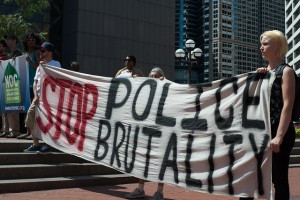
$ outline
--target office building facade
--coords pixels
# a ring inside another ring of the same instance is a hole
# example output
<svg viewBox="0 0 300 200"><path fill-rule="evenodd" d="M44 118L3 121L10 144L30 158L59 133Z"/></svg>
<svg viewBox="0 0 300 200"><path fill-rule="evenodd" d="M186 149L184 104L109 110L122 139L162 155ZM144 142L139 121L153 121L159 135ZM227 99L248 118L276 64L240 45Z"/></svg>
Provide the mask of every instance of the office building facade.
<svg viewBox="0 0 300 200"><path fill-rule="evenodd" d="M177 19L176 23L183 23L183 25L176 25L177 33L180 35L175 38L180 41L174 46L179 46L185 39L185 27L188 31L195 24L185 23L185 12L184 8L187 7L191 9L196 2L199 4L196 10L200 8L199 16L201 27L199 35L192 37L194 35L188 35L188 39L202 38L198 45L203 51L203 63L199 65L204 69L199 72L204 82L216 80L234 76L238 74L254 71L257 67L266 65L262 59L259 48L260 46L259 37L264 31L277 29L284 32L285 28L284 23L284 1L280 0L256 0L252 1L246 0L215 0L191 1L177 0L176 9ZM183 9L183 17L177 14L178 7ZM184 6L179 7L181 2ZM176 70L176 78L178 72Z"/></svg>
<svg viewBox="0 0 300 200"><path fill-rule="evenodd" d="M210 12L204 16L204 23L210 22L208 26L205 26L204 33L205 42L204 47L205 52L204 57L204 65L205 81L210 81L234 76L238 74L244 73L255 70L259 67L264 65L259 48L260 46L259 37L264 31L277 29L284 32L284 2L280 0L265 1L263 0L252 1L244 0L212 0L214 1L205 0L204 3L203 9Z"/></svg>
<svg viewBox="0 0 300 200"><path fill-rule="evenodd" d="M157 66L161 67L165 72L167 78L173 81L174 71L175 9L175 2L171 0L156 1L150 0L128 0L124 1L116 0L87 0L83 1L77 0L51 0L48 17L47 26L45 30L49 32L47 38L50 42L54 43L57 49L58 57L64 68L68 68L71 61L77 60L80 63L82 72L96 75L112 77L120 68L124 67L124 58L128 55L134 55L137 60L136 66L142 70L146 76L152 67Z"/></svg>
<svg viewBox="0 0 300 200"><path fill-rule="evenodd" d="M286 16L285 21L286 29L285 31L288 42L289 50L287 54L286 59L287 63L294 67L298 74L300 73L300 1L298 0L297 1L293 0L286 0L285 3L285 12Z"/></svg>
<svg viewBox="0 0 300 200"><path fill-rule="evenodd" d="M146 77L153 66L160 66L165 72L168 79L173 80L174 66L173 68L174 58L173 54L174 48L175 12L175 3L171 0L158 1L146 0L128 0L124 1L116 0L87 0L83 1L77 0L64 0L63 19L62 46L62 57L67 63L71 60L77 59L81 65L84 72L104 76L114 76L117 70L124 67L124 58L128 55L134 55L137 60L136 66L142 70Z"/></svg>

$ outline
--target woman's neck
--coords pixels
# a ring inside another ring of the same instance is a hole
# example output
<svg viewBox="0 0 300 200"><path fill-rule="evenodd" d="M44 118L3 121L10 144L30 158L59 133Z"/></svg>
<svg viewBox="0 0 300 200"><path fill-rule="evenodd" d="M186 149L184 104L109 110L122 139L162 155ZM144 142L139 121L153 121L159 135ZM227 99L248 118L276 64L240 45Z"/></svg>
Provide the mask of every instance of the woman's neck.
<svg viewBox="0 0 300 200"><path fill-rule="evenodd" d="M127 70L132 71L134 68L134 66L126 66L127 68Z"/></svg>
<svg viewBox="0 0 300 200"><path fill-rule="evenodd" d="M35 51L35 48L33 47L28 47L28 51L26 52L31 53Z"/></svg>
<svg viewBox="0 0 300 200"><path fill-rule="evenodd" d="M279 58L269 61L268 69L270 70L274 70L275 69L281 64L284 62L281 58Z"/></svg>

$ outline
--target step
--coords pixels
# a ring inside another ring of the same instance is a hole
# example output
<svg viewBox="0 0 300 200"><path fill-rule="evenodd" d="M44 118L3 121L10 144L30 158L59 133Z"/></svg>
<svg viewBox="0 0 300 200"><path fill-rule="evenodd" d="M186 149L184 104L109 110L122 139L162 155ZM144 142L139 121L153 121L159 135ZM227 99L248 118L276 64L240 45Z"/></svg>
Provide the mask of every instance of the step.
<svg viewBox="0 0 300 200"><path fill-rule="evenodd" d="M300 147L294 147L292 150L291 155L300 155Z"/></svg>
<svg viewBox="0 0 300 200"><path fill-rule="evenodd" d="M292 164L300 164L300 155L292 155L291 154L289 163Z"/></svg>
<svg viewBox="0 0 300 200"><path fill-rule="evenodd" d="M131 183L135 183L139 180L137 178L130 176L126 174L111 174L107 175L102 175L80 176L58 177L54 178L50 178L28 179L6 180L0 180L0 193L11 193L31 191L45 190L54 189L66 188L81 187L105 185L113 185Z"/></svg>
<svg viewBox="0 0 300 200"><path fill-rule="evenodd" d="M296 139L295 142L294 147L300 147L300 139Z"/></svg>
<svg viewBox="0 0 300 200"><path fill-rule="evenodd" d="M1 159L0 165L11 165L32 164L42 164L42 163L46 164L63 163L63 162L70 163L82 163L89 162L85 160L76 156L60 152L54 152L50 154L44 155L37 154L35 153L14 153L9 152L7 153L0 153L0 161Z"/></svg>
<svg viewBox="0 0 300 200"><path fill-rule="evenodd" d="M300 168L300 164L289 164L289 168Z"/></svg>
<svg viewBox="0 0 300 200"><path fill-rule="evenodd" d="M18 179L37 178L65 177L66 176L78 176L99 175L114 174L119 173L118 171L108 167L101 165L93 163L58 163L56 164L35 164L13 165L0 165L0 180Z"/></svg>
<svg viewBox="0 0 300 200"><path fill-rule="evenodd" d="M33 142L32 140L26 140L10 139L0 138L0 152L4 153L5 152L23 152L23 150L27 148L34 143ZM46 144L42 141L39 143L44 144ZM56 149L52 148L52 150L57 151Z"/></svg>

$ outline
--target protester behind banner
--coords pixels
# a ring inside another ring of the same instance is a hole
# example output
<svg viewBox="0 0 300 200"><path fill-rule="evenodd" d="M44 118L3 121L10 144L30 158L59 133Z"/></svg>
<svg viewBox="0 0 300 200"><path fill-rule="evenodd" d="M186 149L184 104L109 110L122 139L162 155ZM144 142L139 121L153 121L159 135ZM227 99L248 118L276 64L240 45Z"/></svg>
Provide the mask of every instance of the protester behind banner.
<svg viewBox="0 0 300 200"><path fill-rule="evenodd" d="M116 73L115 78L122 78L139 77L143 77L144 75L142 71L135 67L136 62L136 58L132 55L129 56L128 56L124 59L125 65L125 66Z"/></svg>
<svg viewBox="0 0 300 200"><path fill-rule="evenodd" d="M3 125L5 130L9 129L9 133L5 132L0 136L2 137L11 138L15 138L20 135L20 116L18 112L13 112L9 113L5 113L3 114L4 118L3 122L5 123ZM14 59L18 56L20 56L22 55L21 51L17 46L17 44L19 40L15 35L11 34L3 36L5 37L8 48L9 56L10 58Z"/></svg>
<svg viewBox="0 0 300 200"><path fill-rule="evenodd" d="M128 194L126 194L126 198L129 199L136 199L143 198L145 197L145 193L144 188L145 180L143 179L139 179L138 188L134 189L135 190ZM162 69L156 66L150 71L149 76L149 77L154 78L156 78L162 80L165 78L164 73ZM158 183L157 190L149 200L164 200L163 189L164 184L162 183Z"/></svg>
<svg viewBox="0 0 300 200"><path fill-rule="evenodd" d="M33 89L34 93L34 98L28 111L26 119L25 124L28 130L31 134L33 139L33 144L29 147L24 150L24 152L34 153L38 152L43 153L48 153L50 149L48 145L45 145L41 146L39 142L40 139L39 139L34 131L33 132L36 121L35 118L35 111L37 106L39 102L40 90L40 66L36 69L36 73L34 79ZM55 67L61 68L60 62L53 60L53 55L55 51L54 45L48 42L44 42L41 46L40 51L40 56L41 60L40 64L44 64L49 65Z"/></svg>
<svg viewBox="0 0 300 200"><path fill-rule="evenodd" d="M80 64L76 61L72 61L70 65L70 70L78 72L80 71Z"/></svg>
<svg viewBox="0 0 300 200"><path fill-rule="evenodd" d="M37 67L38 67L40 60L40 55L39 48L41 44L41 40L38 34L34 33L31 33L27 34L23 41L23 45L26 52L26 62L28 70L29 78L29 85L30 97L31 101L32 101L34 97L33 88L34 79ZM24 133L17 137L19 139L27 139L32 140L32 137L29 131L28 131L26 127ZM25 120L25 116L24 119L21 121L22 125ZM22 114L23 113L19 114L22 115Z"/></svg>

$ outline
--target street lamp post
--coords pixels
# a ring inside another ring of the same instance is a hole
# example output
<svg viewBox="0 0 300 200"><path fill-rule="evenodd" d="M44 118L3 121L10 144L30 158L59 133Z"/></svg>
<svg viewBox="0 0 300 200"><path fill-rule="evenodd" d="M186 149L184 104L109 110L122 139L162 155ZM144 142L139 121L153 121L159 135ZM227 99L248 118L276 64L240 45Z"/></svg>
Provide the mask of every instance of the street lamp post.
<svg viewBox="0 0 300 200"><path fill-rule="evenodd" d="M188 68L188 84L191 84L191 78L192 64L192 60L198 60L202 55L202 50L199 48L195 48L194 50L195 44L194 40L188 39L185 44L186 49L186 53L183 49L177 49L175 53L176 58L178 58L181 65L181 59L187 56Z"/></svg>

